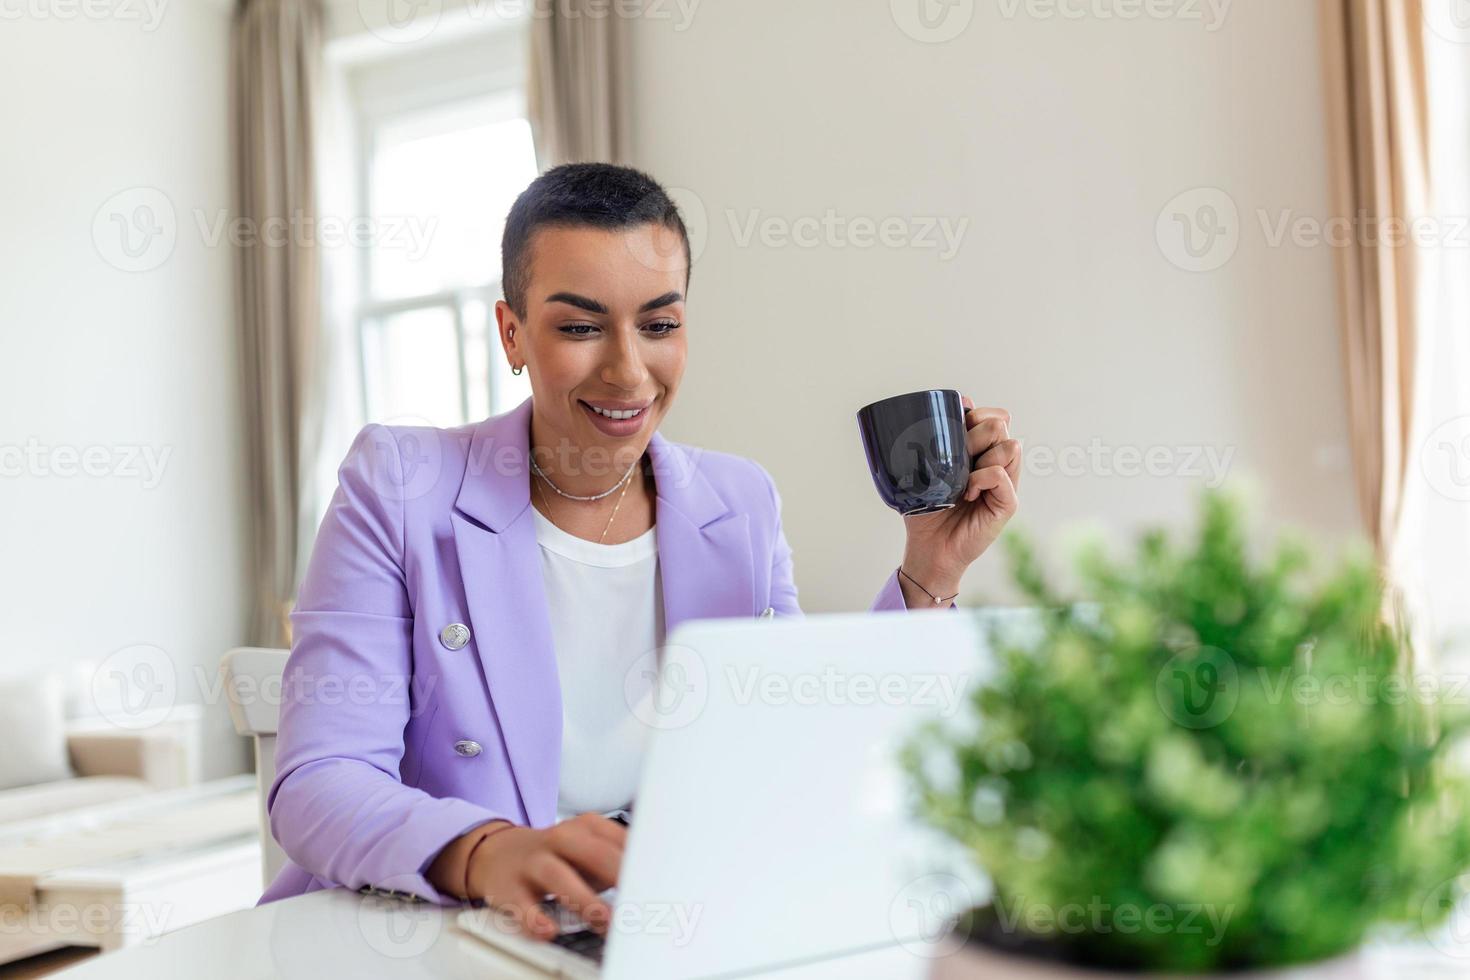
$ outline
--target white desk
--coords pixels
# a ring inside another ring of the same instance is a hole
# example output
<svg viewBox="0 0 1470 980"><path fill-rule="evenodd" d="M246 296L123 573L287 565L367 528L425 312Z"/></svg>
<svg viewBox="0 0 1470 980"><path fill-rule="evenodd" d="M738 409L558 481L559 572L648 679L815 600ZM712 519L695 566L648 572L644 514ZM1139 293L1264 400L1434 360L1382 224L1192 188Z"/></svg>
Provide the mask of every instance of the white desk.
<svg viewBox="0 0 1470 980"><path fill-rule="evenodd" d="M541 976L460 931L453 921L456 911L336 889L321 891L222 916L129 948L96 957L56 975L67 979L152 980L164 976L301 980L342 977L452 978L456 980L523 979ZM895 947L886 951L773 974L781 980L921 980L932 975L947 980L994 976L993 968L963 952L933 961ZM1470 977L1470 942L1464 946L1464 957L1426 943L1413 946L1376 948L1318 970L1292 975L1335 980L1387 980Z"/></svg>

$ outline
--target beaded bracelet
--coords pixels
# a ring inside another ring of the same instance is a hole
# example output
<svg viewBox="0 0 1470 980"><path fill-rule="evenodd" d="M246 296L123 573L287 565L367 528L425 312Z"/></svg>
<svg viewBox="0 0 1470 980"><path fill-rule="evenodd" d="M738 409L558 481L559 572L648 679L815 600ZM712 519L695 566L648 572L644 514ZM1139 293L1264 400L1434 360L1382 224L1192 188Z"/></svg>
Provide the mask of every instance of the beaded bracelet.
<svg viewBox="0 0 1470 980"><path fill-rule="evenodd" d="M959 593L949 597L943 598L936 596L915 580L899 566L897 570L902 575L919 588L934 601L935 605L941 605L945 602L950 601L958 597Z"/></svg>

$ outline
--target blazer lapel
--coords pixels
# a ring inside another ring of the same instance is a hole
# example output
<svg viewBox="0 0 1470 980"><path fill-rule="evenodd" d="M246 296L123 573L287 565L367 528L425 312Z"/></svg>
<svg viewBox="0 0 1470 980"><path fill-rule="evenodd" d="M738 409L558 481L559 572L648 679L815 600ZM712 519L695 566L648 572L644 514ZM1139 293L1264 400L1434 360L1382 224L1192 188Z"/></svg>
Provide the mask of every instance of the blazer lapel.
<svg viewBox="0 0 1470 980"><path fill-rule="evenodd" d="M549 616L533 521L529 513L529 470L526 463L532 401L528 399L511 412L484 420L473 432L464 476L451 520L468 613L493 710L505 744L526 819L538 828L554 822L560 765L562 708Z"/></svg>
<svg viewBox="0 0 1470 980"><path fill-rule="evenodd" d="M532 401L529 397L511 412L484 420L472 433L465 475L450 519L475 643L525 813L532 826L546 826L555 821L561 753L562 703L550 619L530 503L528 454ZM648 446L656 485L655 520L666 634L687 619L754 616L754 571L748 514L733 512L698 465L701 452L675 445L655 431Z"/></svg>
<svg viewBox="0 0 1470 980"><path fill-rule="evenodd" d="M681 622L696 618L745 617L754 616L754 569L748 514L734 512L717 493L699 464L702 451L673 444L656 431L648 447L658 493L656 504L656 536L662 580L665 629L670 633Z"/></svg>

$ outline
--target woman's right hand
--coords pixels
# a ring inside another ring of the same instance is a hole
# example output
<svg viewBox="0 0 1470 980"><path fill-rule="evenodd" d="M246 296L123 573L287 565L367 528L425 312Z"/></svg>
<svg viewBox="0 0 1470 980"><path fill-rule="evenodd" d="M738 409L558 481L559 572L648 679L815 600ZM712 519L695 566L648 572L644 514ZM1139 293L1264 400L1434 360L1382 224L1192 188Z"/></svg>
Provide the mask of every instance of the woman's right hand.
<svg viewBox="0 0 1470 980"><path fill-rule="evenodd" d="M489 905L510 913L527 936L546 941L558 933L557 925L540 905L546 895L554 896L561 905L578 915L596 931L605 935L611 919L611 909L597 894L616 884L626 841L627 827L594 813L584 813L543 830L520 827L495 830L471 854L467 878L470 898L483 898Z"/></svg>

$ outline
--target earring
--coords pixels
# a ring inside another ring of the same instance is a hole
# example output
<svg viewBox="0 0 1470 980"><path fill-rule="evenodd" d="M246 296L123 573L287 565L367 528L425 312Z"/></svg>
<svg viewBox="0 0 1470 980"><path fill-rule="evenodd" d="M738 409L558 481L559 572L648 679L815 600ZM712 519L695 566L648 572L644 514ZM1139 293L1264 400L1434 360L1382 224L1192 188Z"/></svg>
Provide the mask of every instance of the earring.
<svg viewBox="0 0 1470 980"><path fill-rule="evenodd" d="M524 364L513 368L511 373L514 375L519 376L521 375L524 367Z"/></svg>

